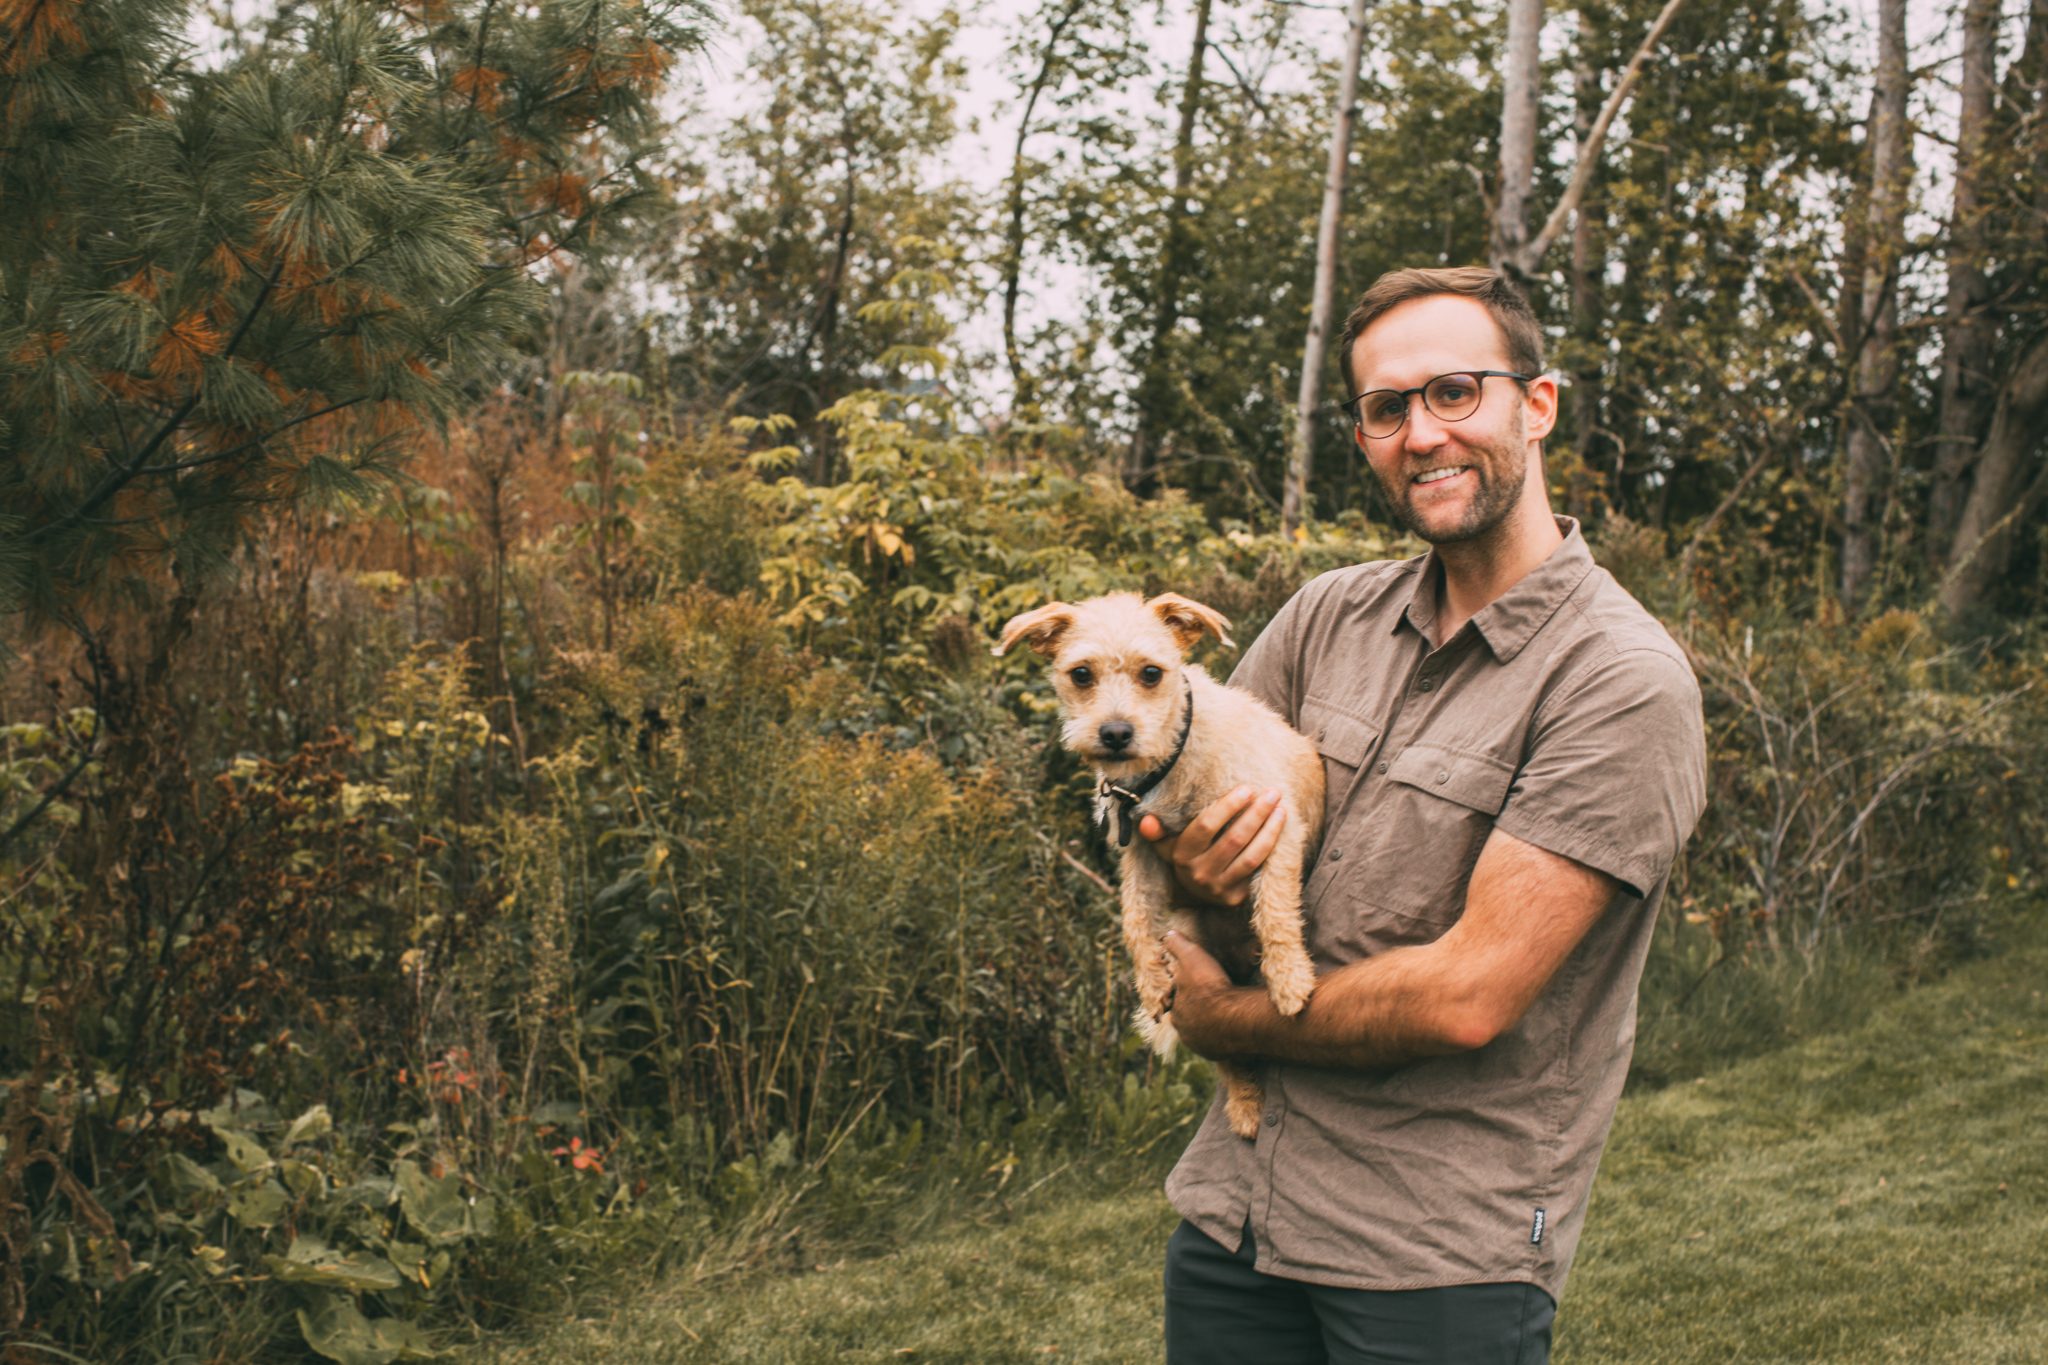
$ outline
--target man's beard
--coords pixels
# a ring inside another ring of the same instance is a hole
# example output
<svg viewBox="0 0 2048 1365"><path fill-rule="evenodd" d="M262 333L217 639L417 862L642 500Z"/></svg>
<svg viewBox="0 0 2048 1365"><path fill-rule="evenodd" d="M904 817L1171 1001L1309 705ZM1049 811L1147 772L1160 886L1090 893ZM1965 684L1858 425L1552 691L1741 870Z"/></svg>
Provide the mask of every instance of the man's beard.
<svg viewBox="0 0 2048 1365"><path fill-rule="evenodd" d="M1449 525L1429 526L1416 513L1411 502L1415 487L1408 472L1395 471L1396 484L1375 472L1375 477L1397 523L1432 545L1464 543L1484 537L1500 526L1519 505L1525 482L1527 449L1521 421L1517 421L1507 442L1469 447L1470 459L1467 466L1474 475L1477 486L1457 520Z"/></svg>

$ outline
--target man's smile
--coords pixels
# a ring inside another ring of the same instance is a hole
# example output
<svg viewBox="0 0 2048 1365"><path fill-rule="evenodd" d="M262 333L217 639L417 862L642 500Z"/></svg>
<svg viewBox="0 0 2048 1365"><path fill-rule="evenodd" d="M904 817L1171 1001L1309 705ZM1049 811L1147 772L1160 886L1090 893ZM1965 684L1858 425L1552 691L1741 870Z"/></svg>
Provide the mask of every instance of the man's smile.
<svg viewBox="0 0 2048 1365"><path fill-rule="evenodd" d="M1413 477L1412 482L1417 485L1425 485L1441 482L1467 471L1468 466L1446 466L1426 471Z"/></svg>

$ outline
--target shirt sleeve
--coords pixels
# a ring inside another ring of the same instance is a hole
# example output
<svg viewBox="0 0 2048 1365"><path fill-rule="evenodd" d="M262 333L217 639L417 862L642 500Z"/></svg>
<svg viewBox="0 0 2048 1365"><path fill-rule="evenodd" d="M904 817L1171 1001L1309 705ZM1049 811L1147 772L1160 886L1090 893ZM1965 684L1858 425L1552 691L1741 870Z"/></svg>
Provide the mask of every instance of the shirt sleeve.
<svg viewBox="0 0 2048 1365"><path fill-rule="evenodd" d="M1597 664L1538 711L1527 760L1515 776L1496 828L1614 877L1639 899L1663 882L1697 822L1705 802L1706 759L1703 716L1698 683L1682 660L1656 650L1625 651Z"/></svg>
<svg viewBox="0 0 2048 1365"><path fill-rule="evenodd" d="M1260 699L1291 724L1298 724L1299 700L1297 693L1301 624L1307 613L1307 600L1318 590L1314 579L1295 592L1253 640L1230 675L1228 685L1248 692Z"/></svg>

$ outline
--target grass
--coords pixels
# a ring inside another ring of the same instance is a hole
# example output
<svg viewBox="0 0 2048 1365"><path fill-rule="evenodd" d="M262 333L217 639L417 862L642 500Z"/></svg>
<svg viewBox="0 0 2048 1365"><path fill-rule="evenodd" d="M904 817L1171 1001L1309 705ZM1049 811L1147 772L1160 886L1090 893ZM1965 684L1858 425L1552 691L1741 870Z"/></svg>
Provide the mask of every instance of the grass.
<svg viewBox="0 0 2048 1365"><path fill-rule="evenodd" d="M2048 954L2040 937L1895 998L1858 1026L1623 1102L1597 1187L1587 1233L1559 1317L1559 1365L1605 1362L2038 1362L2048 1354ZM1160 1354L1159 1256L1174 1218L1152 1180L1044 1189L1035 1202L1001 1223L962 1225L877 1258L714 1284L635 1290L541 1337L475 1357L503 1364L550 1360L790 1362L911 1359L930 1362L1157 1360Z"/></svg>

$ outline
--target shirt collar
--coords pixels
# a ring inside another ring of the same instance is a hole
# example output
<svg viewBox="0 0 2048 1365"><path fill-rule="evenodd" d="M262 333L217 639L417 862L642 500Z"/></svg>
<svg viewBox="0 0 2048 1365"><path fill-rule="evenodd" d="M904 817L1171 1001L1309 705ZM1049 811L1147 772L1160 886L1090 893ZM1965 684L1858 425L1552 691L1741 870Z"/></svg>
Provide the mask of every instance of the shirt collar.
<svg viewBox="0 0 2048 1365"><path fill-rule="evenodd" d="M1595 564L1575 518L1554 516L1563 540L1539 565L1473 617L1471 623L1501 664L1508 663L1520 652L1592 570ZM1434 548L1411 564L1418 566L1408 602L1394 624L1396 630L1404 620L1427 638L1436 613L1439 556Z"/></svg>

